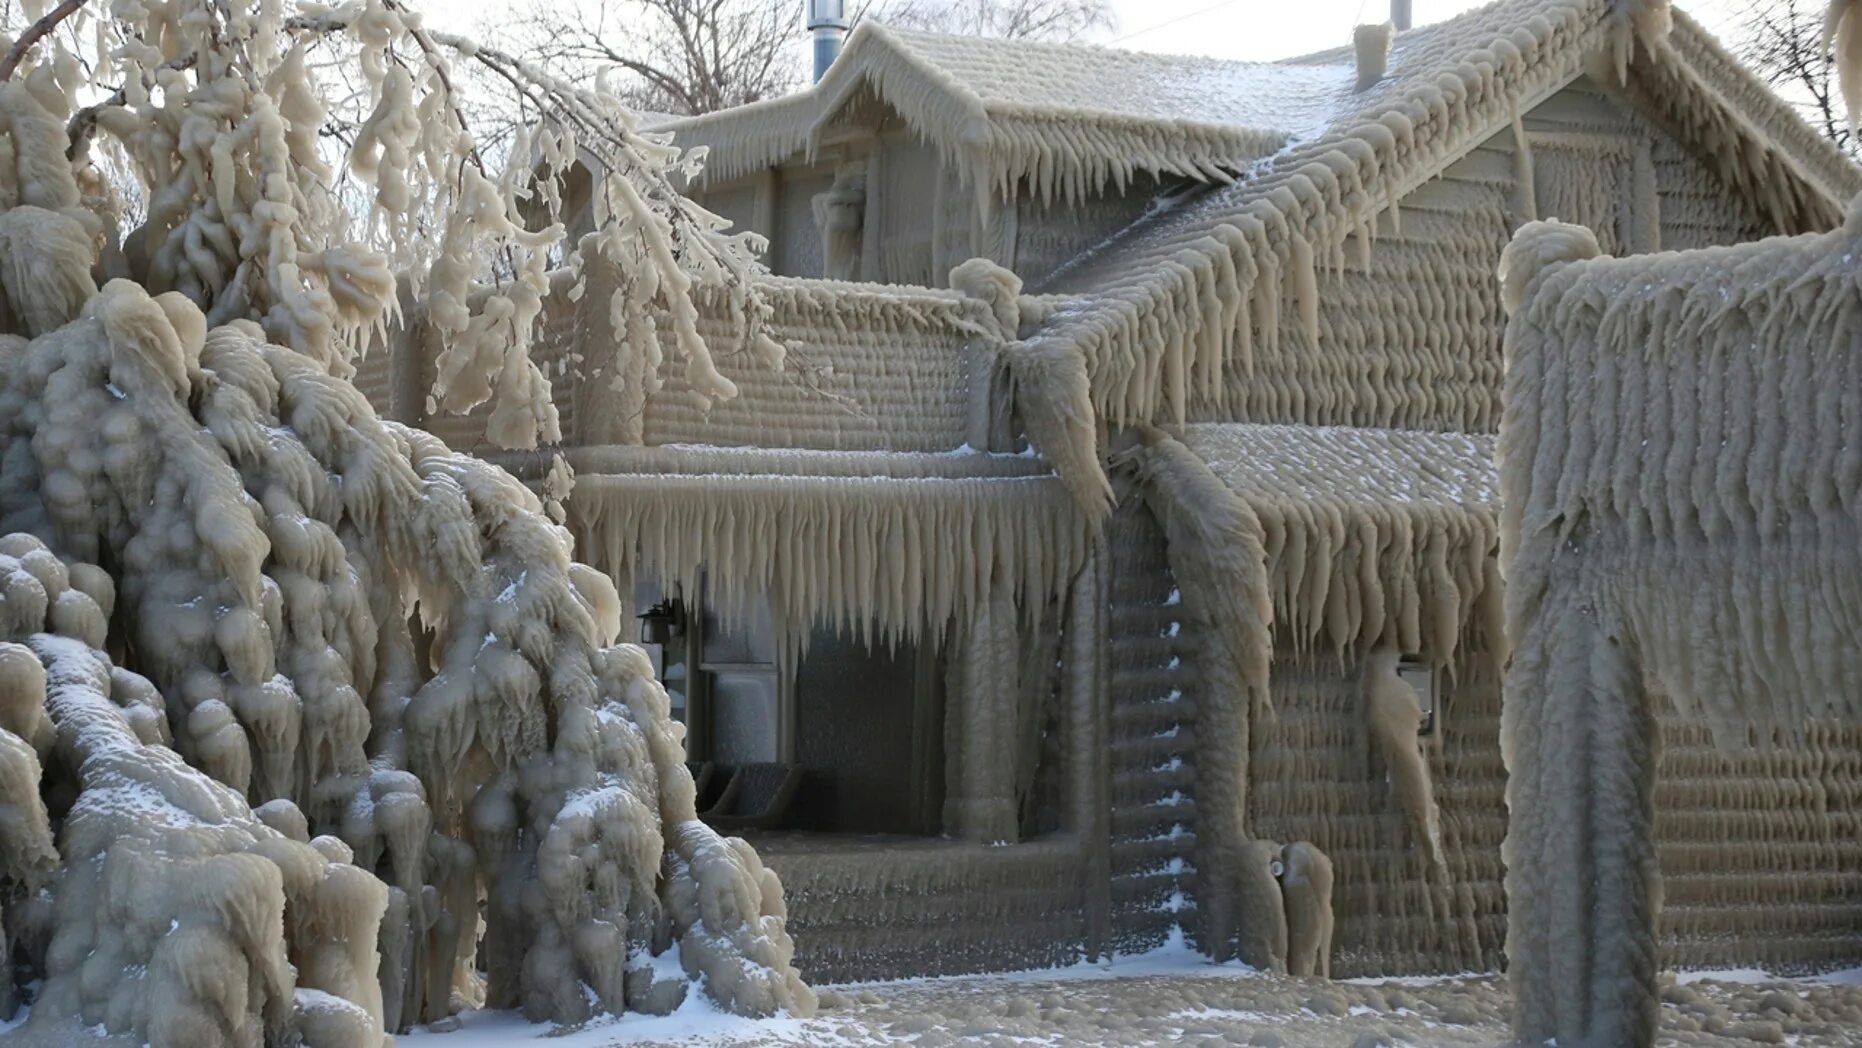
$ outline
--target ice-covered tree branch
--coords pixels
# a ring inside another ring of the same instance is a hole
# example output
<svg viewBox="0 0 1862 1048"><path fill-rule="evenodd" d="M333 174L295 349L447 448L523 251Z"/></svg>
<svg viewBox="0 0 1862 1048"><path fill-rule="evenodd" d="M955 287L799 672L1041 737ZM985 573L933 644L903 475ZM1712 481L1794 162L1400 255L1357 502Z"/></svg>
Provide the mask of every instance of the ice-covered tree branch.
<svg viewBox="0 0 1862 1048"><path fill-rule="evenodd" d="M441 336L433 410L464 411L491 400L493 441L520 448L560 439L548 382L528 358L552 264L579 266L583 247L608 256L622 274L615 309L660 310L673 318L671 341L646 353L679 361L701 395L729 398L735 387L718 372L686 299L699 287L721 289L742 324L741 346L767 346L749 275L756 263L749 244L676 193L674 175L690 167L678 152L638 134L621 101L602 87L571 82L515 55L427 29L400 0L361 0L286 17L272 8L202 3L181 14L166 6L114 5L97 27L92 80L80 85L70 60L82 36L54 32L82 0L73 0L36 22L14 51L41 84L89 103L67 118L68 156L83 166L100 133L136 176L149 213L135 228L109 230L111 272L190 297L216 322L251 315L273 336L344 374L363 345L395 321L397 280L414 290L422 321ZM525 121L491 159L474 128L454 71L461 61L487 71L483 82L504 86ZM560 183L581 150L600 162L597 234L582 244L565 244L559 223ZM339 59L313 68L306 55L315 47ZM354 130L336 139L323 133L330 125Z"/></svg>

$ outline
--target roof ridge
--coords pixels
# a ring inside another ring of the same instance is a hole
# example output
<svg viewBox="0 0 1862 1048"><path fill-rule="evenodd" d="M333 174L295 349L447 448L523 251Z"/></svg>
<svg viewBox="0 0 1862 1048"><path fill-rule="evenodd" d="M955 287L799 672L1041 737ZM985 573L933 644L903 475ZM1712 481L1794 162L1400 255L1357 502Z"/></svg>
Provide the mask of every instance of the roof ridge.
<svg viewBox="0 0 1862 1048"><path fill-rule="evenodd" d="M969 139L978 134L977 123L988 121L988 109L983 97L968 85L950 76L910 47L897 30L874 21L866 21L855 30L848 47L848 52L864 38L878 41L899 60L898 72L908 72L924 80L918 87L935 87L945 90L962 102L966 118L958 137ZM847 73L843 78L851 81L847 88L824 95L820 119L824 120L848 100L863 80L874 78L875 69L861 69L861 75ZM896 98L884 91L886 84L876 84L889 103L909 117ZM928 120L938 115L923 106L916 106L922 117ZM876 72L882 81L887 77L888 70L882 65ZM921 100L922 95L909 98L906 104L911 105ZM823 84L835 74L835 67L830 67L828 76L823 78ZM843 69L855 68L851 63L835 63ZM866 45L869 50L878 45Z"/></svg>
<svg viewBox="0 0 1862 1048"><path fill-rule="evenodd" d="M972 34L947 32L892 25L879 20L868 19L861 24L878 24L899 37L942 40L1005 50L1044 50L1052 52L1080 52L1131 57L1135 59L1168 63L1195 62L1215 65L1259 67L1281 65L1284 59L1241 59L1194 53L1156 51L1112 46L1120 40L1101 42L1092 41L994 37Z"/></svg>

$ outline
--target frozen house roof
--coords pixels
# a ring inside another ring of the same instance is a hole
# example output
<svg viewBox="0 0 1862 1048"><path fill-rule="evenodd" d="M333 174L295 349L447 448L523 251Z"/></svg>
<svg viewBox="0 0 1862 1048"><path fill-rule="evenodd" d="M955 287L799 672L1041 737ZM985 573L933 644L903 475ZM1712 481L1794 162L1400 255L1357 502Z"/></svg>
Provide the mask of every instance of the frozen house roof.
<svg viewBox="0 0 1862 1048"><path fill-rule="evenodd" d="M1130 471L1169 536L1173 568L1202 606L1220 609L1212 618L1243 680L1264 688L1270 655L1257 625L1270 627L1299 646L1362 654L1385 646L1447 664L1463 646L1470 632L1499 629L1497 481L1491 436L1348 428L1206 423L1185 428L1178 438L1141 425L1135 446L1115 458Z"/></svg>
<svg viewBox="0 0 1862 1048"><path fill-rule="evenodd" d="M844 110L873 95L897 112L915 132L938 147L978 184L1005 188L1028 178L1042 193L1070 199L1141 172L1225 181L1248 165L1324 128L1349 98L1355 76L1350 59L1296 65L1251 63L1127 52L1092 46L996 40L901 30L865 21L820 84L793 96L657 125L683 146L708 148L707 178L726 179L771 166L823 142Z"/></svg>
<svg viewBox="0 0 1862 1048"><path fill-rule="evenodd" d="M1184 428L1182 440L1232 491L1250 504L1317 503L1349 507L1378 506L1422 511L1429 507L1456 507L1492 515L1498 504L1497 476L1493 460L1494 438L1489 435L1290 425L1200 424Z"/></svg>
<svg viewBox="0 0 1862 1048"><path fill-rule="evenodd" d="M1336 110L1324 132L1287 148L1240 180L1146 217L1063 273L1056 286L1073 295L1026 338L1010 361L1069 359L1084 368L1092 415L1105 422L1185 421L1193 400L1221 399L1228 374L1251 366L1255 338L1278 340L1284 289L1288 323L1317 343L1317 269L1342 258L1349 238L1367 242L1379 215L1483 141L1506 131L1516 117L1589 72L1606 80L1669 128L1780 229L1827 229L1840 219L1840 202L1862 189L1862 174L1690 19L1657 0L1505 0L1451 20L1400 35L1391 49L1387 76ZM1084 499L1101 489L1097 477L1071 478ZM1334 64L1336 52L1297 60L1284 68ZM1399 346L1397 354L1423 354L1423 347Z"/></svg>

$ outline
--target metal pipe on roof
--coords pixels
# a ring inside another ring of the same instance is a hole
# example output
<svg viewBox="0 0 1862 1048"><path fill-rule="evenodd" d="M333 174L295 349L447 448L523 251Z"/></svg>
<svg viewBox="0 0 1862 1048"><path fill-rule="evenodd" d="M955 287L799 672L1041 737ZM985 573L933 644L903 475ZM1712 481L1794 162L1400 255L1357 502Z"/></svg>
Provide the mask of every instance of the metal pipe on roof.
<svg viewBox="0 0 1862 1048"><path fill-rule="evenodd" d="M819 82L839 55L848 29L844 0L805 0L807 28L813 38L814 56L814 81Z"/></svg>
<svg viewBox="0 0 1862 1048"><path fill-rule="evenodd" d="M1391 23L1398 32L1409 30L1412 25L1412 0L1391 0Z"/></svg>

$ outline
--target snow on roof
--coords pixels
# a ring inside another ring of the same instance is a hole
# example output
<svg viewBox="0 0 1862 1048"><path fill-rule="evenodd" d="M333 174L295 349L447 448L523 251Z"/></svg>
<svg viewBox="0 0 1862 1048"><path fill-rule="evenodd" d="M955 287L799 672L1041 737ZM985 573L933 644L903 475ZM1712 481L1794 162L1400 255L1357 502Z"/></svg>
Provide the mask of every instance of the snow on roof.
<svg viewBox="0 0 1862 1048"><path fill-rule="evenodd" d="M993 113L1031 111L1065 115L1114 115L1163 122L1187 122L1275 131L1289 137L1305 137L1322 128L1351 91L1355 74L1350 60L1301 66L1126 51L1088 45L1016 41L889 29L897 45L912 52L978 96Z"/></svg>
<svg viewBox="0 0 1862 1048"><path fill-rule="evenodd" d="M1164 527L1173 571L1185 587L1186 600L1201 615L1252 689L1264 689L1271 651L1261 635L1263 626L1301 646L1361 654L1387 647L1449 665L1470 639L1484 635L1489 657L1502 650L1497 562L1499 527L1492 437L1389 430L1240 424L1186 426L1179 440L1152 426L1135 426L1136 445L1116 456Z"/></svg>
<svg viewBox="0 0 1862 1048"><path fill-rule="evenodd" d="M1250 504L1327 502L1391 507L1460 506L1492 516L1498 504L1498 481L1493 459L1494 436L1359 428L1245 424L1199 424L1184 428L1182 440L1235 494Z"/></svg>
<svg viewBox="0 0 1862 1048"><path fill-rule="evenodd" d="M684 147L707 148L706 178L722 181L778 164L798 152L816 149L845 109L866 95L877 95L979 187L1008 188L1027 178L1047 198L1078 199L1111 183L1122 184L1138 172L1225 181L1249 164L1323 128L1349 97L1355 76L1350 62L1295 66L1154 55L1082 45L1006 41L894 29L869 21L856 30L843 53L820 83L793 96L657 125Z"/></svg>

